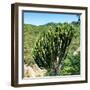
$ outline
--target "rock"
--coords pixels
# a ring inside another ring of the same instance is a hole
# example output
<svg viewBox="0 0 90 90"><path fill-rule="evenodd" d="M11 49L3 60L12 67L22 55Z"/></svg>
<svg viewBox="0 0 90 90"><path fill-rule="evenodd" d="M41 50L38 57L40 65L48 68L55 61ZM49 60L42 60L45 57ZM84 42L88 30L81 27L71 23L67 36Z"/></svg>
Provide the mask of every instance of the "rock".
<svg viewBox="0 0 90 90"><path fill-rule="evenodd" d="M35 77L35 73L33 69L32 68L32 67L25 65L24 66L24 76L27 77Z"/></svg>
<svg viewBox="0 0 90 90"><path fill-rule="evenodd" d="M45 76L45 75L47 71L48 70L42 69L40 69L37 64L34 64L32 67L28 66L25 64L24 67L24 77L41 77Z"/></svg>
<svg viewBox="0 0 90 90"><path fill-rule="evenodd" d="M74 56L78 54L80 51L80 46L73 54Z"/></svg>

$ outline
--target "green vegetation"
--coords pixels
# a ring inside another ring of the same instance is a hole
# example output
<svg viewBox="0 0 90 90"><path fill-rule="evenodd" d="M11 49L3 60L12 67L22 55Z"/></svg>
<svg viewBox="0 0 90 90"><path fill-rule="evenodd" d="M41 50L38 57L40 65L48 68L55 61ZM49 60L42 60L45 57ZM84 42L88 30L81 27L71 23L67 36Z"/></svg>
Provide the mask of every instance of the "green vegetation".
<svg viewBox="0 0 90 90"><path fill-rule="evenodd" d="M24 63L30 66L37 64L41 69L43 68L47 70L47 74L45 75L76 75L80 74L80 52L77 52L77 50L80 46L80 26L78 22L72 22L71 24L63 23L49 23L44 25L34 26L36 25L26 24L24 26ZM76 55L74 55L74 52L76 52Z"/></svg>
<svg viewBox="0 0 90 90"><path fill-rule="evenodd" d="M74 29L70 24L65 23L65 24L60 25L60 28L59 26L55 28L55 30L51 27L46 33L42 33L39 37L39 38L36 42L33 54L33 57L35 61L39 66L41 68L43 67L44 68L48 71L51 72L50 75L58 75L60 70L60 65L62 61L62 59L63 61L67 53L67 50L70 44L73 37L73 33Z"/></svg>

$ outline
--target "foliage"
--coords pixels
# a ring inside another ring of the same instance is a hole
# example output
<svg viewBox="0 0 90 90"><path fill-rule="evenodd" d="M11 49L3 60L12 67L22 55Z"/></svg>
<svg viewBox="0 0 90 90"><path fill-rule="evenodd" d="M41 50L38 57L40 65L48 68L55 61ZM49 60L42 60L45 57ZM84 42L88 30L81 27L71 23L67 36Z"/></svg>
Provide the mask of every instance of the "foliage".
<svg viewBox="0 0 90 90"><path fill-rule="evenodd" d="M73 37L73 33L74 29L72 25L65 23L59 26L57 26L54 30L51 26L50 29L45 33L41 34L37 41L36 42L33 52L33 57L35 61L39 66L40 67L42 67L50 71L48 72L51 72L50 75L57 75L59 74L61 61L64 60L66 55L67 55L68 49L69 46Z"/></svg>
<svg viewBox="0 0 90 90"><path fill-rule="evenodd" d="M63 65L62 69L60 73L62 75L79 75L80 73L80 53L75 56L71 55L70 55L65 59Z"/></svg>
<svg viewBox="0 0 90 90"><path fill-rule="evenodd" d="M24 63L30 66L35 65L33 64L37 64L36 63L33 57L32 58L33 54L33 53L36 43L41 37L49 34L49 32L50 30L50 33L54 33L54 34L50 35L52 36L53 37L52 35L53 35L56 33L54 32L58 29L64 25L66 24L64 23L65 24L61 23L48 23L48 24L36 26L37 25L25 24L24 27L24 39L23 37L24 43ZM59 73L58 71L59 75L75 75L80 74L80 56L79 52L76 56L73 56L73 54L76 50L79 46L80 48L80 23L76 22L72 22L71 24L70 22L70 26L73 26L74 30L73 33L74 33L72 41L70 45L69 46L68 52L66 58L63 58L62 62L61 63L60 67L62 67L59 71ZM47 75L52 75L51 73L53 72L48 68L48 72ZM49 36L48 39L51 39ZM42 69L42 66L39 67ZM65 33L67 31L66 29ZM50 67L49 65L48 67ZM50 45L50 42L49 43ZM66 50L67 52L67 49ZM48 56L49 58L49 55Z"/></svg>

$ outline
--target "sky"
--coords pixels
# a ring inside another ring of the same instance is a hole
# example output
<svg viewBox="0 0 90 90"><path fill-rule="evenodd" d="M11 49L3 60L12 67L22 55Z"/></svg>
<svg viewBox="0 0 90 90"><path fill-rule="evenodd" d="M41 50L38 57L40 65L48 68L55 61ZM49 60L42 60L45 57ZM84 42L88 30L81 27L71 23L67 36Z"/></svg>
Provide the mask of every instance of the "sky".
<svg viewBox="0 0 90 90"><path fill-rule="evenodd" d="M42 25L52 22L56 23L60 23L61 21L61 23L68 22L69 23L73 21L78 21L78 16L75 14L59 14L51 13L47 13L33 12L26 12L26 11L22 14L24 14L24 24L29 24L38 25L36 26L41 25Z"/></svg>

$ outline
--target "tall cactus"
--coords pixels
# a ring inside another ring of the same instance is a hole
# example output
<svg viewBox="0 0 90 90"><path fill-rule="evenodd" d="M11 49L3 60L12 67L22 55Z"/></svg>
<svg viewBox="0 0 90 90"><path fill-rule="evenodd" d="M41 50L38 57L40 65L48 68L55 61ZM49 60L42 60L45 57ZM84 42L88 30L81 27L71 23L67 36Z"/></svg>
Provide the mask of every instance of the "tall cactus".
<svg viewBox="0 0 90 90"><path fill-rule="evenodd" d="M73 31L74 29L72 25L65 23L59 26L57 26L54 30L51 26L48 31L41 34L36 42L35 46L33 50L33 57L35 61L38 65L40 68L43 68L48 69L46 70L50 72L50 75L57 75L59 74L61 62L64 60L67 54L68 48L71 42L73 35Z"/></svg>

